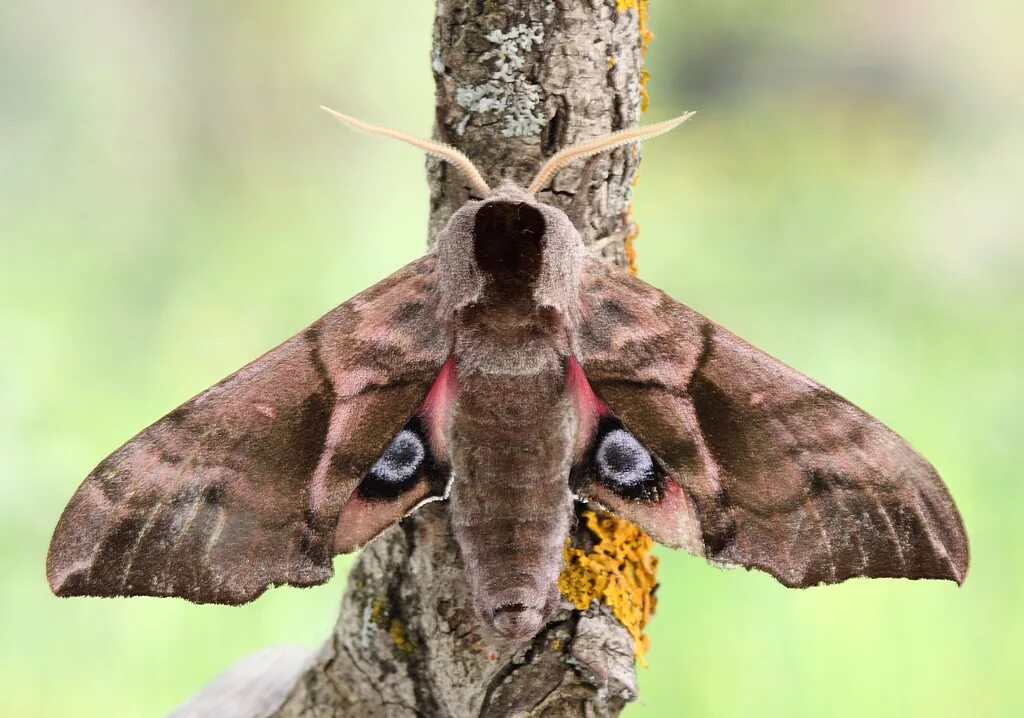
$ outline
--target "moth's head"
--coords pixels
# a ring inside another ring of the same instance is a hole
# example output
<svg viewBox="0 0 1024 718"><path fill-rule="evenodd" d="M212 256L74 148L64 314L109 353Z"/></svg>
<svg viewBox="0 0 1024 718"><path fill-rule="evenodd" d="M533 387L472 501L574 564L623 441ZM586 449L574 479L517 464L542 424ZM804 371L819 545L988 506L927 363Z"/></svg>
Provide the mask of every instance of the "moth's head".
<svg viewBox="0 0 1024 718"><path fill-rule="evenodd" d="M493 190L467 156L453 147L435 141L419 139L391 129L374 126L324 108L335 117L355 129L391 137L413 145L454 165L464 175L477 199L469 200L454 213L445 229L436 238L444 310L450 314L466 306L483 301L531 298L536 306L554 308L570 322L576 320L572 313L578 305L579 274L586 251L580 236L565 213L559 208L540 202L535 195L548 184L555 173L567 163L667 132L691 117L693 113L687 113L671 120L643 127L631 128L569 146L549 158L526 188L505 182Z"/></svg>
<svg viewBox="0 0 1024 718"><path fill-rule="evenodd" d="M545 265L546 235L548 222L540 205L531 196L511 185L502 192L495 192L469 212L472 223L471 236L473 261L478 271L492 283L512 291L520 290L529 291L535 288Z"/></svg>
<svg viewBox="0 0 1024 718"><path fill-rule="evenodd" d="M562 209L541 202L525 189L509 183L500 185L481 200L470 200L457 210L436 240L443 295L449 312L479 302L532 300L535 306L553 308L572 320L571 313L577 304L579 276L585 249L581 237Z"/></svg>

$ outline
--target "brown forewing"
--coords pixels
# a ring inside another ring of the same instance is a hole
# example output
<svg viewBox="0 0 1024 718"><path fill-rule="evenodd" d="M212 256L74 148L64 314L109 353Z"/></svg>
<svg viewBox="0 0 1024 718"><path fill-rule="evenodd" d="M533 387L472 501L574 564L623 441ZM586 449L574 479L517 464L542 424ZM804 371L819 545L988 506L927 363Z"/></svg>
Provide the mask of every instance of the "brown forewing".
<svg viewBox="0 0 1024 718"><path fill-rule="evenodd" d="M447 356L449 341L437 318L435 258L428 254L333 310L302 332L167 415L121 447L94 469L72 498L54 532L47 561L49 585L58 595L176 595L198 602L240 603L253 599L271 585L286 583L302 586L323 582L332 575L333 537L340 510L367 469L419 405ZM394 506L396 520L407 506ZM373 537L358 536L355 544Z"/></svg>
<svg viewBox="0 0 1024 718"><path fill-rule="evenodd" d="M670 501L627 501L608 495L603 502L638 523L660 541L704 554L714 562L762 569L790 587L832 583L856 576L965 579L968 563L968 541L955 502L931 465L895 433L841 397L732 335L721 327L618 268L593 259L585 265L582 289L583 317L577 340L577 356L595 393L665 466L685 495ZM701 546L689 541L694 520L701 526ZM610 494L597 486L596 495Z"/></svg>

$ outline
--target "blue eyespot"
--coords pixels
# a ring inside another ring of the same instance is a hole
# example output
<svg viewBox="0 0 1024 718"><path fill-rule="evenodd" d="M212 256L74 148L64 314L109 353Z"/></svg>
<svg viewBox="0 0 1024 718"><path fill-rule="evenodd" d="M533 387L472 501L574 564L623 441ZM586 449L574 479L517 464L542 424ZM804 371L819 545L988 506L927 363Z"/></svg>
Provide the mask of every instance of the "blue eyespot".
<svg viewBox="0 0 1024 718"><path fill-rule="evenodd" d="M628 488L636 487L651 479L654 471L654 465L651 455L633 435L624 429L618 428L609 431L603 435L595 453L595 458L600 478L607 483L617 487Z"/></svg>
<svg viewBox="0 0 1024 718"><path fill-rule="evenodd" d="M382 455L369 470L369 475L378 481L390 484L399 484L407 481L417 474L425 456L425 451L422 441L414 432L408 429L404 429L395 436Z"/></svg>
<svg viewBox="0 0 1024 718"><path fill-rule="evenodd" d="M569 485L575 495L586 501L588 496L596 498L599 503L608 499L608 493L602 499L600 490L595 496L587 487L591 484L598 484L619 499L648 504L656 504L662 500L669 476L657 456L647 449L640 439L628 430L616 416L606 415L600 419L593 433L586 451L572 467L569 478Z"/></svg>

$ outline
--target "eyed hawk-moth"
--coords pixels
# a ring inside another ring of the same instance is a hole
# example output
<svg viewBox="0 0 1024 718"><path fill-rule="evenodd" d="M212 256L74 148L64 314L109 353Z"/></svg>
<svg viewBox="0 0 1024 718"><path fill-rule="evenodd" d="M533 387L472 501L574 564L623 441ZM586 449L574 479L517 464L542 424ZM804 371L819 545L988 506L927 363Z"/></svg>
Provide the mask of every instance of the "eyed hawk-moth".
<svg viewBox="0 0 1024 718"><path fill-rule="evenodd" d="M856 576L965 579L968 543L958 510L934 468L900 437L847 401L618 267L592 257L566 213L535 196L565 163L670 130L689 116L572 145L551 157L527 188L505 183L492 190L466 156L450 147L334 115L352 126L407 141L456 165L475 195L455 212L429 252L322 317L303 331L154 423L99 464L75 493L56 527L47 561L48 582L56 595L155 595L229 604L247 603L272 585L310 586L330 579L333 555L357 549L425 501L446 499L479 618L502 636L516 640L535 636L560 603L557 582L575 500L594 504L636 523L657 541L705 557L713 563L761 569L791 588L838 582Z"/></svg>

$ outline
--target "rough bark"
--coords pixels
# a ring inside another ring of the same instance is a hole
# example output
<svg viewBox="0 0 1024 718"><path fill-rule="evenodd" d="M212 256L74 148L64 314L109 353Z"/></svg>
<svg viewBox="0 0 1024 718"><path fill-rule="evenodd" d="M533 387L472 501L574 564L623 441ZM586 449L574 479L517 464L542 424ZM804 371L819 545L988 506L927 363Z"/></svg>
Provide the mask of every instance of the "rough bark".
<svg viewBox="0 0 1024 718"><path fill-rule="evenodd" d="M457 547L450 533L446 503L426 506L367 546L351 571L335 632L317 654L302 655L292 646L266 650L231 667L175 714L182 716L451 716L615 716L636 694L633 640L604 605L577 611L567 604L538 636L524 646L501 642L480 625L473 613ZM605 0L437 0L432 63L437 89L436 136L469 155L494 187L502 178L527 183L543 160L564 145L636 124L640 113L640 66L642 59L636 4ZM569 211L593 252L624 265L630 187L639 157L637 148L624 148L598 159L562 169L542 198ZM427 169L431 188L430 237L470 195L459 175L445 164L430 159ZM579 521L572 540L578 545L592 540Z"/></svg>
<svg viewBox="0 0 1024 718"><path fill-rule="evenodd" d="M432 64L436 85L436 122L434 136L465 151L493 186L503 179L527 184L545 158L567 144L638 124L640 112L642 54L636 8L619 11L618 6L638 6L613 0L503 0L437 0ZM572 208L580 184L583 162L561 170L541 199L566 209L573 208L578 227L589 245L599 244L602 255L620 264L626 263L623 248L630 187L639 158L639 149L635 146L621 149L598 159L580 201ZM431 158L427 164L431 190L430 237L443 227L451 213L469 197L468 190L452 167Z"/></svg>

